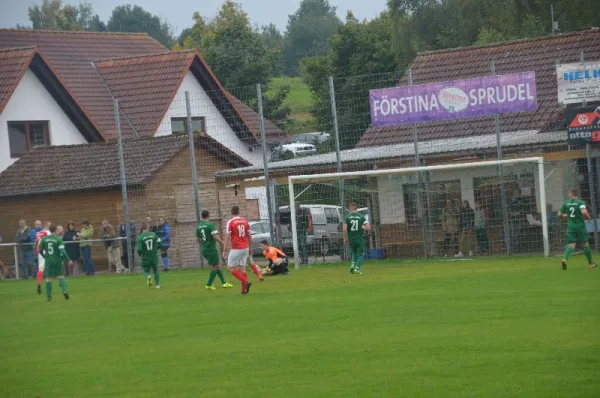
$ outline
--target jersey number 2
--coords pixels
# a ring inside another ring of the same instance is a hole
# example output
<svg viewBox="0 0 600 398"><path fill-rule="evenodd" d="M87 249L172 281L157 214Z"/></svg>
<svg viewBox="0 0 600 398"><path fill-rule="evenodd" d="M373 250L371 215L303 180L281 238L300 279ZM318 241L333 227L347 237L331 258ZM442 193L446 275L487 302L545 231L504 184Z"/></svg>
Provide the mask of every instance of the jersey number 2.
<svg viewBox="0 0 600 398"><path fill-rule="evenodd" d="M570 217L573 218L575 217L575 208L573 207L568 208L570 209Z"/></svg>

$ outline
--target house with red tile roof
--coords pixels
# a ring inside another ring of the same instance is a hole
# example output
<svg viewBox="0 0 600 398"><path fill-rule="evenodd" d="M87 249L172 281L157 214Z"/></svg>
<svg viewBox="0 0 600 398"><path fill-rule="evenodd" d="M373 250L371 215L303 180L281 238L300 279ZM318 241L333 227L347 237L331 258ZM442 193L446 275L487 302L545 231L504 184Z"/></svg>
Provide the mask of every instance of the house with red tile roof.
<svg viewBox="0 0 600 398"><path fill-rule="evenodd" d="M10 125L10 131L3 131L0 135L3 150L0 154L0 172L16 160L20 155L37 146L73 144L112 140L116 138L114 99L119 99L121 132L124 138L136 138L168 135L185 131L186 115L185 91L190 93L193 128L201 131L254 164L262 163L260 152L253 150L260 144L260 121L257 113L242 101L226 91L197 51L172 52L146 34L124 33L101 33L0 29L0 115L3 119L2 128ZM265 130L268 143L275 144L288 140L287 134L266 119ZM33 104L34 101L45 101L51 97L55 103Z"/></svg>

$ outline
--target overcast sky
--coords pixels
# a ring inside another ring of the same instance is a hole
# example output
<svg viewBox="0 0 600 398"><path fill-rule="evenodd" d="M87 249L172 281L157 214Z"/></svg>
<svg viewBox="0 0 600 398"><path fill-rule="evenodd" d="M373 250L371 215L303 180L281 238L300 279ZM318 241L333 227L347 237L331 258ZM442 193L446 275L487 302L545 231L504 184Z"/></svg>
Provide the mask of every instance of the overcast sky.
<svg viewBox="0 0 600 398"><path fill-rule="evenodd" d="M177 33L192 24L192 15L196 10L206 17L213 17L224 0L91 0L95 12L100 16L103 21L107 22L113 8L119 5L130 3L138 5L150 12L167 19ZM248 14L254 24L263 25L274 23L283 31L287 23L288 15L293 13L298 7L300 0L237 0ZM0 0L0 28L8 28L13 27L17 24L30 25L27 13L28 6L34 4L41 4L43 0ZM343 20L348 10L352 10L358 19L370 19L376 16L385 9L386 0L330 0L330 4L338 6L338 13ZM63 0L63 4L79 4L80 0Z"/></svg>

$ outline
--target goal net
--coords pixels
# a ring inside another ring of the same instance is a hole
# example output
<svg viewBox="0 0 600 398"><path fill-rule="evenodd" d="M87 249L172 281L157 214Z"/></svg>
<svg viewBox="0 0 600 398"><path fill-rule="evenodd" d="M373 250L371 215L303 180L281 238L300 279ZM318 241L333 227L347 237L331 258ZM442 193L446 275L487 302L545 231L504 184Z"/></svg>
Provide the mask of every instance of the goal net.
<svg viewBox="0 0 600 398"><path fill-rule="evenodd" d="M365 233L365 259L441 257L459 258L490 255L529 254L547 255L561 246L560 224L555 215L564 200L563 180L557 179L557 186L546 187L552 170L546 172L543 157L496 161L487 161L431 166L292 176L288 177L289 205L280 207L281 224L290 223L290 228L282 228L282 246L295 254L296 266L307 263L344 261L349 258L348 251L343 242L343 221L351 203L355 204L371 226L371 230Z"/></svg>

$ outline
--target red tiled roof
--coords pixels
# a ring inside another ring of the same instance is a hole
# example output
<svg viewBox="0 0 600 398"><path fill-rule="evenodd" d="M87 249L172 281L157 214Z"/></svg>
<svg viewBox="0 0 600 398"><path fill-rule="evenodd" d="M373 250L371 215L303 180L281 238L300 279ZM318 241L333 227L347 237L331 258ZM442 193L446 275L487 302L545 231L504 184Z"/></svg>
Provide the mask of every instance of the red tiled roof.
<svg viewBox="0 0 600 398"><path fill-rule="evenodd" d="M166 48L146 34L128 33L124 34L108 33L72 32L33 30L1 29L0 34L0 49L10 48L18 46L37 46L56 72L60 80L73 95L80 106L97 125L102 133L109 139L115 137L115 127L113 113L113 103L109 93L90 62L101 59L154 53L169 52ZM132 135L133 131L127 123L121 122L123 135Z"/></svg>
<svg viewBox="0 0 600 398"><path fill-rule="evenodd" d="M25 48L18 48L14 49L0 50L0 114L8 102L26 70L27 70L32 59L36 51L35 47L29 47Z"/></svg>
<svg viewBox="0 0 600 398"><path fill-rule="evenodd" d="M0 174L0 197L7 197L77 190L120 187L120 176L117 144L115 140L105 143L98 143L79 145L39 147L27 153ZM124 141L125 163L128 185L144 185L171 159L190 145L188 135L171 135L157 138L132 139ZM234 167L249 166L248 162L225 148L209 136L195 136L197 146L214 154Z"/></svg>
<svg viewBox="0 0 600 398"><path fill-rule="evenodd" d="M587 60L600 60L600 30L592 29L567 34L495 44L487 46L431 52L418 54L411 67L415 84L422 84L472 78L490 75L490 62L495 61L496 74L507 74L531 71L535 71L538 101L538 111L531 113L504 114L500 116L501 132L511 132L527 130L548 131L564 120L564 108L558 104L557 95L556 62L568 63L579 62L581 50ZM467 119L419 123L417 128L419 140L428 140L479 135L495 132L494 117L480 117ZM358 147L389 145L411 141L412 135L410 124L380 128L370 127L359 140ZM400 85L407 85L406 77L401 80Z"/></svg>
<svg viewBox="0 0 600 398"><path fill-rule="evenodd" d="M260 140L259 118L256 112L226 91L198 53L194 51L171 52L146 34L126 33L101 33L0 29L0 49L18 46L38 46L63 84L73 95L80 106L107 139L116 138L112 95L120 100L121 128L124 136L146 136L153 135L172 101L181 82L195 58L201 64L206 80L212 83L205 89L223 91L226 99L245 127L256 139ZM265 120L266 138L271 142L287 141L287 135L270 121ZM226 116L229 123L237 123Z"/></svg>

